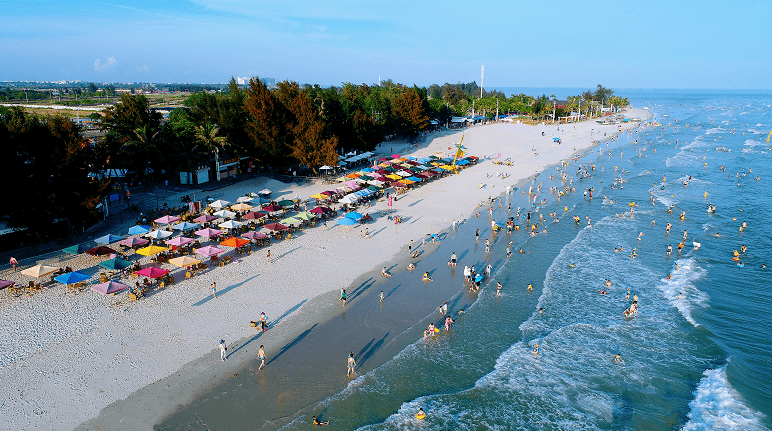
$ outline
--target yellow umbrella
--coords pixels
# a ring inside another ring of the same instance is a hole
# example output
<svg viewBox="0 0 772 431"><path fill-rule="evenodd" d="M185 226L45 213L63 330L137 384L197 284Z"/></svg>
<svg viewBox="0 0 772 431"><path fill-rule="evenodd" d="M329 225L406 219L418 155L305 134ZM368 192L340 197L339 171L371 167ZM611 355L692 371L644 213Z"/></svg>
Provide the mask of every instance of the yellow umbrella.
<svg viewBox="0 0 772 431"><path fill-rule="evenodd" d="M285 225L296 224L301 224L302 222L302 220L297 219L293 217L288 217L290 218L286 218L280 221L280 223Z"/></svg>
<svg viewBox="0 0 772 431"><path fill-rule="evenodd" d="M401 176L394 174L388 174L390 175L386 175L386 177L395 180L401 180L402 178Z"/></svg>
<svg viewBox="0 0 772 431"><path fill-rule="evenodd" d="M447 171L453 170L453 167L448 165L443 165L439 166L439 167L445 170L449 170Z"/></svg>
<svg viewBox="0 0 772 431"><path fill-rule="evenodd" d="M297 214L294 216L292 217L299 219L305 220L309 220L315 218L315 215L312 213L306 211Z"/></svg>
<svg viewBox="0 0 772 431"><path fill-rule="evenodd" d="M398 182L400 183L408 185L409 184L413 184L414 182L414 181L407 179L403 179Z"/></svg>
<svg viewBox="0 0 772 431"><path fill-rule="evenodd" d="M309 197L311 198L321 200L323 200L329 198L329 196L319 193L311 196Z"/></svg>
<svg viewBox="0 0 772 431"><path fill-rule="evenodd" d="M147 256L151 256L167 250L167 248L166 247L156 246L146 246L148 247L141 248L136 251L136 253L142 255Z"/></svg>
<svg viewBox="0 0 772 431"><path fill-rule="evenodd" d="M201 262L200 260L187 256L183 256L175 258L169 260L169 263L179 267L185 267L197 264Z"/></svg>
<svg viewBox="0 0 772 431"><path fill-rule="evenodd" d="M245 211L249 210L253 208L254 207L250 205L245 203L238 203L230 206L231 209L237 211Z"/></svg>

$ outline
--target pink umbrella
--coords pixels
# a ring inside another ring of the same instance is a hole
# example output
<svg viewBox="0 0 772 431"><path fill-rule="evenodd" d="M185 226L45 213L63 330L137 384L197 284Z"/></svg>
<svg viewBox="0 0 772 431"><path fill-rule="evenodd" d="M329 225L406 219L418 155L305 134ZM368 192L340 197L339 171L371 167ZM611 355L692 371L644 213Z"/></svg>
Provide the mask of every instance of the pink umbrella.
<svg viewBox="0 0 772 431"><path fill-rule="evenodd" d="M195 230L196 235L204 237L209 237L216 236L222 233L222 232L223 231L215 229L208 228L196 231Z"/></svg>
<svg viewBox="0 0 772 431"><path fill-rule="evenodd" d="M249 220L255 220L266 216L268 214L262 211L257 211L255 212L249 212L242 217L242 219Z"/></svg>
<svg viewBox="0 0 772 431"><path fill-rule="evenodd" d="M168 224L173 223L180 220L180 217L179 217L168 215L164 216L154 220L154 222L161 224Z"/></svg>
<svg viewBox="0 0 772 431"><path fill-rule="evenodd" d="M208 257L224 252L225 250L219 248L214 246L207 246L193 250L197 254Z"/></svg>
<svg viewBox="0 0 772 431"><path fill-rule="evenodd" d="M267 238L267 235L259 232L250 231L242 235L242 237L250 239L258 239Z"/></svg>
<svg viewBox="0 0 772 431"><path fill-rule="evenodd" d="M394 154L391 156L393 159L400 158L401 156L397 154Z"/></svg>
<svg viewBox="0 0 772 431"><path fill-rule="evenodd" d="M149 240L141 238L131 237L132 238L127 238L123 240L119 241L119 244L129 247L137 246L142 245L149 243Z"/></svg>
<svg viewBox="0 0 772 431"><path fill-rule="evenodd" d="M150 267L134 272L134 274L146 277L153 278L157 278L165 275L169 273L169 270L155 267Z"/></svg>
<svg viewBox="0 0 772 431"><path fill-rule="evenodd" d="M128 286L125 284L113 281L109 281L109 282L98 284L91 287L91 289L97 292L104 294L111 294L121 292L128 289Z"/></svg>
<svg viewBox="0 0 772 431"><path fill-rule="evenodd" d="M185 237L178 237L171 240L169 240L165 241L165 244L175 246L181 246L195 241L194 239Z"/></svg>
<svg viewBox="0 0 772 431"><path fill-rule="evenodd" d="M200 223L205 223L217 219L217 217L211 215L205 214L194 219L195 222Z"/></svg>
<svg viewBox="0 0 772 431"><path fill-rule="evenodd" d="M14 285L14 281L0 280L0 289L3 289Z"/></svg>

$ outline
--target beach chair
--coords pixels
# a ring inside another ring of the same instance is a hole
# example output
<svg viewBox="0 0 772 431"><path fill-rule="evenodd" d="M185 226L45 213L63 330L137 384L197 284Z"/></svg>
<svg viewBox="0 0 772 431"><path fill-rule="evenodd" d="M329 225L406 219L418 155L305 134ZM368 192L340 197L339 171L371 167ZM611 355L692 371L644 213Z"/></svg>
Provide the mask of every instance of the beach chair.
<svg viewBox="0 0 772 431"><path fill-rule="evenodd" d="M190 271L186 271L185 277L187 278L185 279L188 279L192 277L192 272Z"/></svg>

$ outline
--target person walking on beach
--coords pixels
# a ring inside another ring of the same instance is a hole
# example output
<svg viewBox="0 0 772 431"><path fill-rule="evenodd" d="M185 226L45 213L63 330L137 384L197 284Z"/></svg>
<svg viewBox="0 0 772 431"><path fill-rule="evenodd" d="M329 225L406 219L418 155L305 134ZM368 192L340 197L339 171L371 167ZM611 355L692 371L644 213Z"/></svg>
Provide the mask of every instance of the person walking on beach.
<svg viewBox="0 0 772 431"><path fill-rule="evenodd" d="M342 288L340 300L343 302L343 306L345 307L346 303L346 290Z"/></svg>
<svg viewBox="0 0 772 431"><path fill-rule="evenodd" d="M265 312L261 312L260 320L261 324L261 327L262 331L267 331L268 327L267 320L267 316L266 318Z"/></svg>
<svg viewBox="0 0 772 431"><path fill-rule="evenodd" d="M497 296L501 294L501 292L502 286L500 282L497 282L497 290L496 294Z"/></svg>
<svg viewBox="0 0 772 431"><path fill-rule="evenodd" d="M384 291L382 290L379 295L380 302L382 303L384 299Z"/></svg>
<svg viewBox="0 0 772 431"><path fill-rule="evenodd" d="M216 282L212 282L211 285L211 289L213 297L214 298L216 298Z"/></svg>
<svg viewBox="0 0 772 431"><path fill-rule="evenodd" d="M270 250L267 250L267 263L271 263L271 254Z"/></svg>
<svg viewBox="0 0 772 431"><path fill-rule="evenodd" d="M258 353L258 357L261 361L261 365L259 366L258 371L262 370L262 369L265 365L266 354L265 353L264 349L264 345L260 345L259 351Z"/></svg>
<svg viewBox="0 0 772 431"><path fill-rule="evenodd" d="M412 255L412 245L413 241L412 238L409 242L409 255Z"/></svg>
<svg viewBox="0 0 772 431"><path fill-rule="evenodd" d="M16 271L18 266L18 261L14 258L16 257L11 256L10 259L10 263L14 270L15 271Z"/></svg>
<svg viewBox="0 0 772 431"><path fill-rule="evenodd" d="M350 352L350 354L347 360L347 376L351 376L350 375L355 373L356 362L354 356L353 352Z"/></svg>
<svg viewBox="0 0 772 431"><path fill-rule="evenodd" d="M224 340L221 340L219 346L220 350L221 362L223 362L227 360L227 346Z"/></svg>

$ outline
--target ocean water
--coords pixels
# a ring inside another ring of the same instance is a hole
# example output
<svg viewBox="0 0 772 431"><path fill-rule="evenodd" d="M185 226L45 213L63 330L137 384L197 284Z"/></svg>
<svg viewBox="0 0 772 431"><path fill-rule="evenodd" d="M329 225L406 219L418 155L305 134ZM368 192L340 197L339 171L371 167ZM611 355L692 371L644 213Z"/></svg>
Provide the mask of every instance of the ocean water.
<svg viewBox="0 0 772 431"><path fill-rule="evenodd" d="M466 249L459 266L494 264L492 281L486 281L479 293L468 293L457 276L458 291L450 303L471 304L448 332L425 341L415 329L415 340L388 361L350 382L345 389L303 410L284 429L307 429L312 414L331 421L330 429L400 430L533 429L769 430L772 426L772 343L770 339L772 295L771 266L772 144L765 141L772 126L772 92L625 91L635 107L647 106L661 125L644 127L603 144L564 167L570 181L560 181L559 167L551 167L532 180L541 206L533 209L520 188L490 215L484 211L450 234L435 254ZM491 217L503 224L519 207L551 220L539 225L539 234L490 232ZM639 313L632 318L625 318L628 289L639 297ZM476 227L493 243L488 255L482 246L471 247ZM567 187L577 190L560 198L548 189ZM441 317L435 313L419 323L441 323ZM428 414L422 421L413 417L420 407ZM594 188L592 200L582 195L586 188ZM504 255L511 240L514 253L509 259ZM497 280L504 286L500 297L495 294ZM581 167L588 169L586 179L576 175ZM705 211L709 203L717 207L715 214ZM743 267L731 258L736 249ZM613 126L598 126L600 132L613 130ZM536 342L541 346L538 356L532 353ZM623 364L611 359L620 353Z"/></svg>

